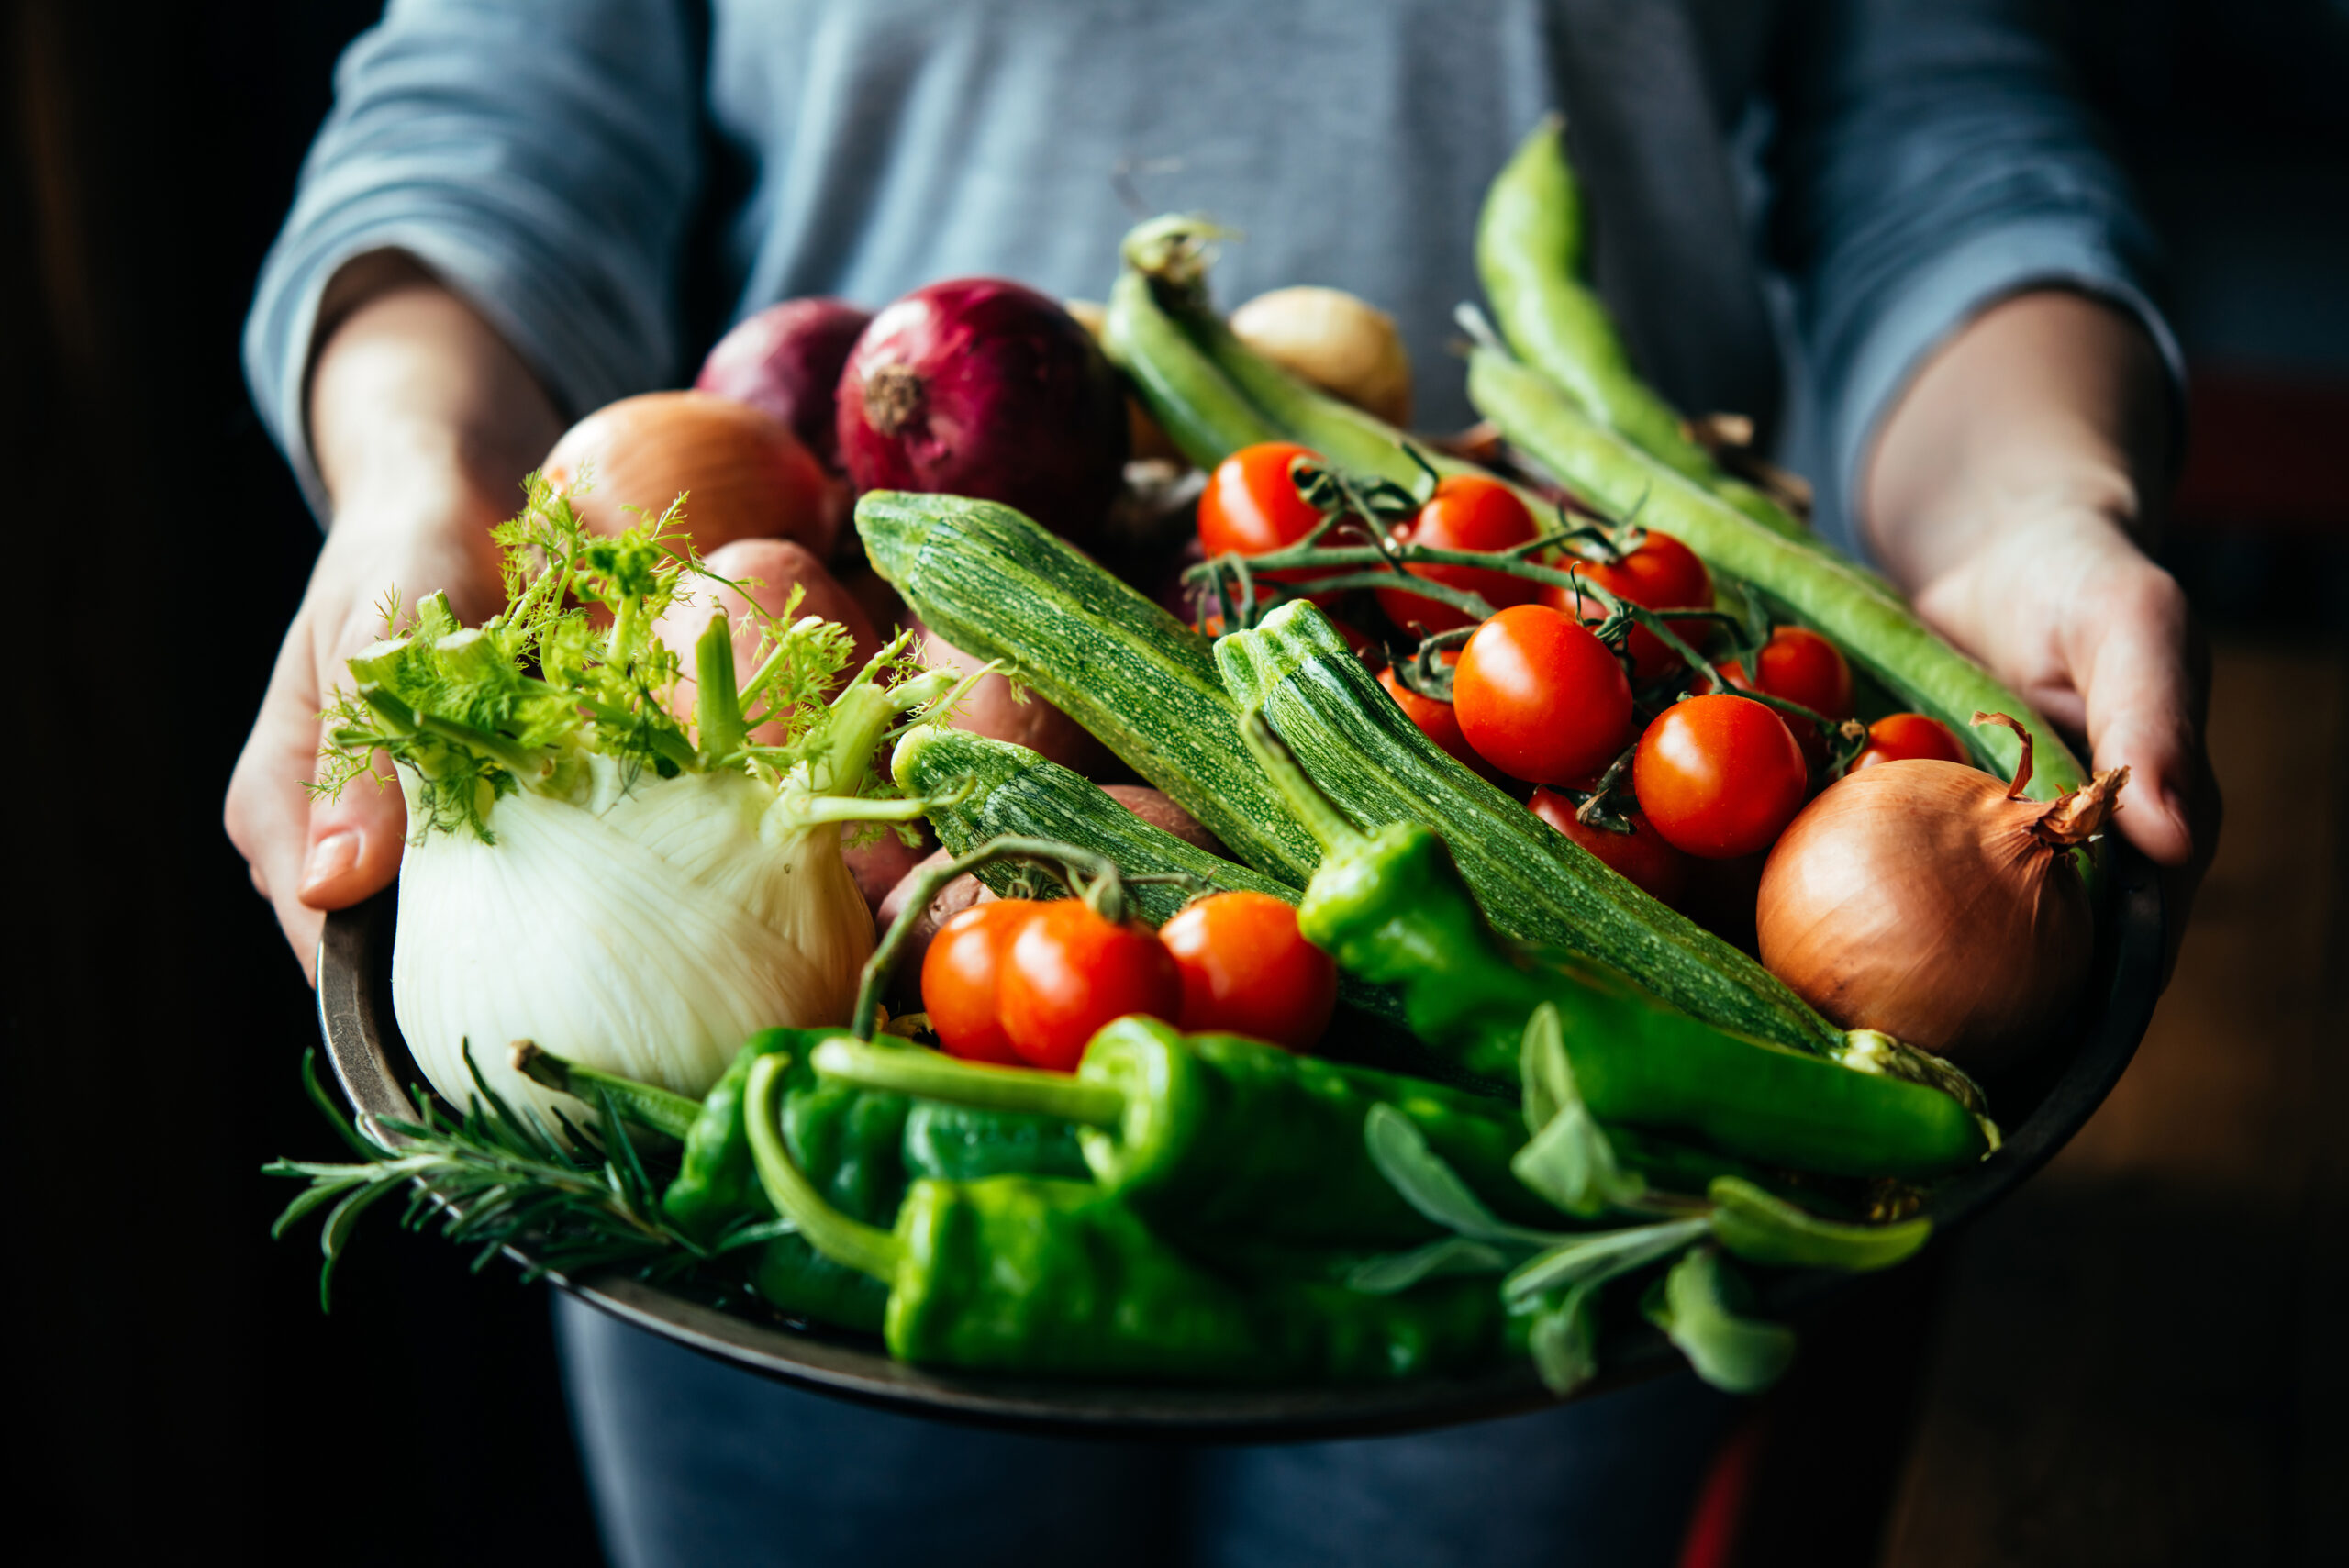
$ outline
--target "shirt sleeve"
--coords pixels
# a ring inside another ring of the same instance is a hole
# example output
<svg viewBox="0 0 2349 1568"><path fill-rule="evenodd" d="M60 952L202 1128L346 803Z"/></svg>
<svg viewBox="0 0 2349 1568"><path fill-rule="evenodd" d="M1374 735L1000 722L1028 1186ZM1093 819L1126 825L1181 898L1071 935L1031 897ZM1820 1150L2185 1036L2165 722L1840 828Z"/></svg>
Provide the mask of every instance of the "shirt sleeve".
<svg viewBox="0 0 2349 1568"><path fill-rule="evenodd" d="M1862 555L1855 517L1861 471L1883 417L1935 347L1988 306L2031 287L2066 286L2095 295L2136 316L2155 341L2181 388L2183 358L2156 303L2154 240L2053 45L2033 28L2028 0L1827 0L1797 9L1779 77L1781 123L1772 250L1795 284L1796 317L1819 417L1819 524L1828 538Z"/></svg>
<svg viewBox="0 0 2349 1568"><path fill-rule="evenodd" d="M353 43L337 66L335 103L306 160L287 221L265 261L243 336L243 365L257 408L321 518L328 506L307 439L305 390L321 295L340 265L371 250L406 250L478 310L527 361L561 409L573 415L670 376L679 351L675 298L678 256L700 173L696 47L676 0L393 0L382 23Z"/></svg>

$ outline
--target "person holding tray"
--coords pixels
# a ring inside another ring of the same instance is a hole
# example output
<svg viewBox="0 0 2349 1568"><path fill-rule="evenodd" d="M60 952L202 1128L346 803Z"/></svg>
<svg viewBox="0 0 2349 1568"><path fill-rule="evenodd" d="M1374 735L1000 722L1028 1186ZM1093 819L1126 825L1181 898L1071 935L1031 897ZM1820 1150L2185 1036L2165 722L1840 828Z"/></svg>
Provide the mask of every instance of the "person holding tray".
<svg viewBox="0 0 2349 1568"><path fill-rule="evenodd" d="M1218 271L1234 298L1286 283L1334 284L1392 311L1412 341L1422 425L1442 429L1470 418L1448 339L1453 304L1477 294L1471 240L1484 185L1543 113L1564 109L1593 207L1600 284L1643 371L1678 407L1748 412L1817 486L1821 530L1898 581L1932 624L2140 783L2119 828L2187 894L2214 845L2217 805L2201 750L2202 680L2183 594L2145 554L2178 446L2178 353L2151 298L2152 241L2052 51L2010 0L1828 0L1765 6L1555 0L1135 4L1128 0L399 0L352 49L252 307L244 350L254 398L328 531L229 792L226 825L306 965L324 917L391 884L405 838L399 794L361 789L313 805L319 711L347 657L379 636L382 592L444 590L468 623L494 609L498 581L487 535L571 417L690 372L681 294L711 284L737 317L784 297L834 294L874 305L945 276L1005 274L1065 298L1106 287L1136 189L1153 209L1203 209L1245 233ZM566 1380L607 1547L625 1564L709 1560L889 1563L951 1546L963 1559L1191 1558L1216 1562L1664 1561L1731 1406L1685 1374L1534 1416L1433 1436L1187 1455L980 1433L830 1404L703 1361L557 1297Z"/></svg>

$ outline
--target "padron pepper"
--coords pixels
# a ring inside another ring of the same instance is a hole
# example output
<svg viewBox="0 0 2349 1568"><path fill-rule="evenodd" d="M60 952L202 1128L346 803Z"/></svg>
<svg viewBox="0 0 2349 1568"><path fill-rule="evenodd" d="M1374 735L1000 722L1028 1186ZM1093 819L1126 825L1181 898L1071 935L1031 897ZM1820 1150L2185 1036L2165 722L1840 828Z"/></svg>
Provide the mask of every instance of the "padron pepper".
<svg viewBox="0 0 2349 1568"><path fill-rule="evenodd" d="M790 1063L781 1100L780 1123L796 1159L832 1205L860 1220L885 1224L894 1218L911 1177L960 1178L1015 1171L1083 1177L1085 1168L1072 1127L1060 1120L1024 1115L915 1106L901 1094L819 1080L807 1065L810 1050L837 1030L772 1029L752 1034L701 1102L596 1072L535 1050L517 1065L550 1087L573 1094L608 1093L622 1114L684 1141L680 1168L662 1195L662 1211L680 1232L707 1243L739 1218L771 1218L774 1214L755 1173L744 1122L743 1092L752 1062L774 1055ZM757 1294L782 1313L877 1333L887 1292L870 1277L824 1256L796 1234L785 1234L762 1246L749 1271Z"/></svg>
<svg viewBox="0 0 2349 1568"><path fill-rule="evenodd" d="M1405 1201L1372 1162L1364 1141L1364 1118L1375 1104L1395 1106L1476 1193L1503 1212L1534 1222L1550 1212L1513 1174L1508 1163L1528 1136L1520 1114L1502 1101L1428 1081L1295 1053L1259 1040L1229 1034L1182 1034L1163 1022L1133 1015L1106 1025L1090 1040L1074 1074L964 1062L920 1049L866 1046L834 1037L816 1049L814 1065L821 1077L996 1111L1019 1110L1079 1123L1083 1155L1097 1183L1157 1225L1198 1234L1241 1235L1319 1246L1409 1244L1441 1232Z"/></svg>
<svg viewBox="0 0 2349 1568"><path fill-rule="evenodd" d="M1222 1382L1341 1382L1400 1378L1475 1365L1495 1356L1504 1341L1505 1312L1488 1280L1445 1279L1401 1295L1375 1297L1304 1280L1253 1287L1219 1275L1162 1240L1126 1203L1088 1182L1007 1174L972 1181L914 1180L889 1230L863 1222L831 1207L794 1162L779 1122L786 1066L772 1055L752 1062L747 1084L748 1132L758 1174L772 1203L823 1256L872 1278L888 1292L881 1332L892 1354L905 1361L972 1369L1091 1377Z"/></svg>
<svg viewBox="0 0 2349 1568"><path fill-rule="evenodd" d="M1399 988L1412 1029L1473 1074L1503 1083L1514 1078L1528 1018L1544 1001L1557 1006L1575 1076L1591 1113L1604 1122L1695 1135L1722 1151L1766 1164L1833 1175L1919 1178L1944 1173L1977 1160L1991 1147L1982 1120L1943 1091L1729 1033L1661 1003L1619 974L1576 960L1517 951L1491 931L1441 836L1415 823L1391 823L1364 833L1345 819L1252 711L1242 718L1243 736L1295 812L1323 845L1323 857L1297 908L1300 930L1353 974Z"/></svg>

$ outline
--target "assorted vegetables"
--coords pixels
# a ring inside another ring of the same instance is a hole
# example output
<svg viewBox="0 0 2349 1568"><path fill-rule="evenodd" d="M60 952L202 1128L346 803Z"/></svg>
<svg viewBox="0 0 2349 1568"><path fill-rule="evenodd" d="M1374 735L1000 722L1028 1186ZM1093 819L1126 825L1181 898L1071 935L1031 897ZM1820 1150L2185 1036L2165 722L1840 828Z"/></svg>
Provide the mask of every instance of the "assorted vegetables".
<svg viewBox="0 0 2349 1568"><path fill-rule="evenodd" d="M839 301L793 301L748 320L714 350L695 392L632 400L582 423L506 528L508 607L468 629L434 596L357 659L330 725L329 789L391 758L411 806L393 980L401 1029L448 1113L343 1129L359 1162L272 1166L309 1184L280 1226L326 1205L328 1268L364 1207L414 1183L456 1238L562 1269L623 1267L740 1309L874 1335L898 1358L970 1372L1261 1383L1386 1380L1527 1360L1562 1394L1598 1373L1621 1324L1644 1318L1723 1389L1766 1387L1795 1353L1791 1330L1756 1317L1750 1269L1881 1269L1925 1244L1931 1189L1998 1146L1973 1068L1994 1073L2061 1031L2085 985L2097 911L2092 850L2126 773L2087 779L2044 723L1803 528L1791 487L1681 419L1639 380L1584 272L1581 206L1551 125L1495 181L1477 237L1497 333L1475 317L1470 392L1511 443L1491 468L1407 434L1411 369L1391 318L1334 290L1277 290L1223 319L1207 292L1215 229L1186 217L1138 227L1097 329L1015 283L935 284L871 316ZM1197 474L1193 506L1110 517L1130 445L1128 393ZM881 899L858 891L841 840L920 826L941 845ZM1133 585L1183 550L1183 614ZM861 495L850 539L824 502L834 462ZM1153 786L1101 785L1108 753Z"/></svg>

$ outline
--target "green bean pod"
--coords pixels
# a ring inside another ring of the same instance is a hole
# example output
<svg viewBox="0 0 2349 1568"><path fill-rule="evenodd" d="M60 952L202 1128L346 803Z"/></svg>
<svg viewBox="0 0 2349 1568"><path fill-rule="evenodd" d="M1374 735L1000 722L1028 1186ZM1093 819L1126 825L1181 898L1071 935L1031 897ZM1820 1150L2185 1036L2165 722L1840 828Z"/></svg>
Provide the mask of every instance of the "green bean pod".
<svg viewBox="0 0 2349 1568"><path fill-rule="evenodd" d="M1501 332L1520 358L1546 375L1586 413L1664 465L1776 532L1822 549L1804 522L1757 488L1723 471L1709 450L1689 437L1681 416L1637 375L1609 310L1591 285L1582 191L1563 148L1561 117L1552 115L1529 136L1489 185L1475 235L1479 275Z"/></svg>

